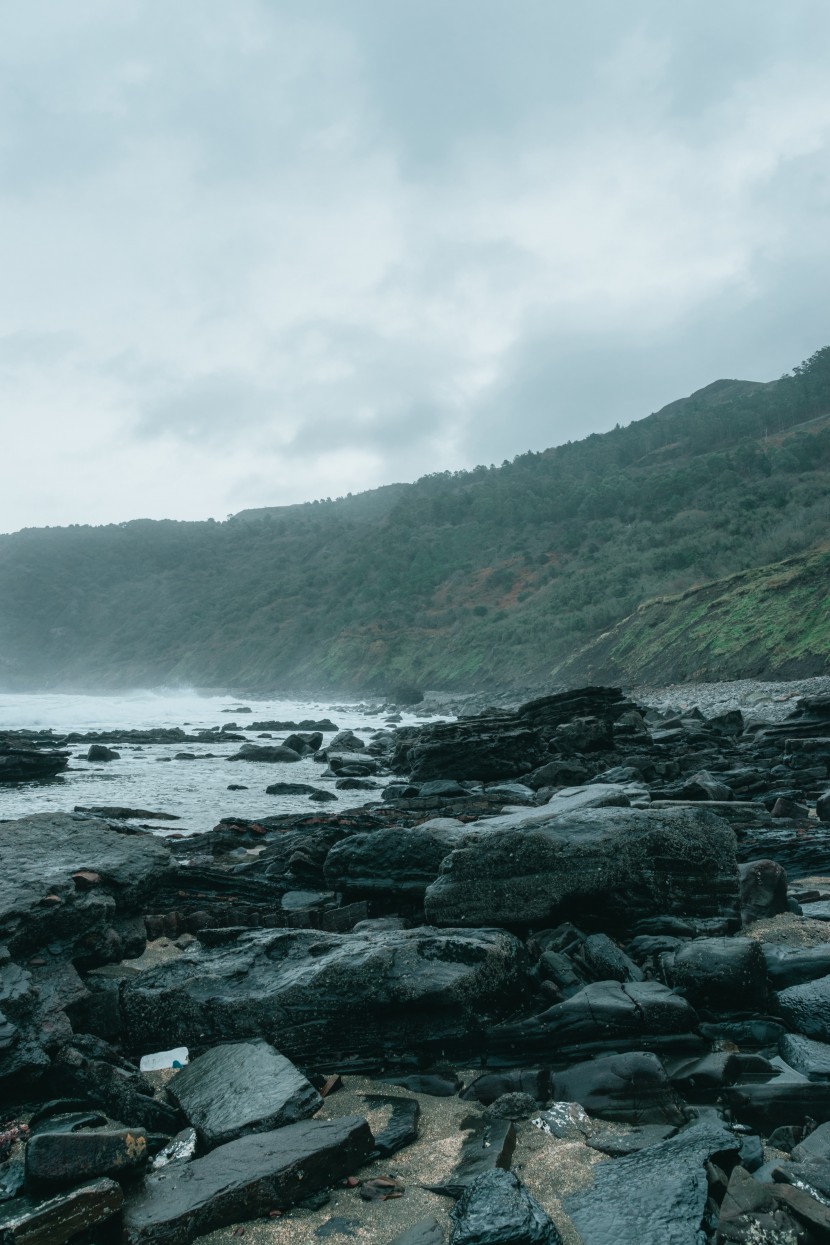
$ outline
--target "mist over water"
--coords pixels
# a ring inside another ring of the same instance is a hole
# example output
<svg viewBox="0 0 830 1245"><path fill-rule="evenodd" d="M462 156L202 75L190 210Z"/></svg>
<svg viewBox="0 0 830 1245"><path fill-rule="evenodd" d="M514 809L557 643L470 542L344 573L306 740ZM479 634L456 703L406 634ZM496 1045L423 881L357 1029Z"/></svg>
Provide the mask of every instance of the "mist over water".
<svg viewBox="0 0 830 1245"><path fill-rule="evenodd" d="M379 779L374 791L335 791L335 779L322 777L326 766L307 758L295 763L229 762L227 758L239 750L239 742L201 744L181 741L162 744L112 743L121 759L108 762L87 762L88 743L69 744L70 768L52 782L0 786L0 821L46 811L71 812L76 805L117 805L175 814L180 820L151 826L159 834L208 830L224 817L258 818L292 812L337 811L377 800L388 779ZM247 741L266 744L281 742L288 732L271 732L273 739L262 739L249 723L266 720L330 719L341 729L354 729L368 744L374 731L384 728L386 713L370 712L371 707L281 699L238 699L222 694L201 694L192 690L140 690L110 695L67 694L47 692L34 694L0 693L0 730L53 730L57 739L69 732L182 727L189 735L205 728L220 728L234 722ZM337 794L338 801L319 805L304 795L282 796L265 795L265 787L276 782L305 783ZM402 724L424 720L403 712ZM176 753L193 753L194 760L175 760ZM241 784L249 789L229 792L228 784ZM228 712L243 706L251 708L251 713Z"/></svg>

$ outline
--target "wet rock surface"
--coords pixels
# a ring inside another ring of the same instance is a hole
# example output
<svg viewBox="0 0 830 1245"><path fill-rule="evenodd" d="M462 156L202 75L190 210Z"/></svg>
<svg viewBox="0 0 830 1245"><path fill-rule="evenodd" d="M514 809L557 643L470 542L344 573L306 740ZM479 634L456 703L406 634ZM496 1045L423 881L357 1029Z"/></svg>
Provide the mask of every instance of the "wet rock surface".
<svg viewBox="0 0 830 1245"><path fill-rule="evenodd" d="M0 822L0 1099L0 1240L58 1245L83 1229L89 1241L184 1242L210 1232L209 1245L230 1245L241 1221L262 1245L357 1237L382 1245L492 1242L809 1242L828 1239L830 1189L830 858L830 703L814 695L764 723L720 702L646 709L612 688L585 688L426 727L387 727L367 740L319 721L274 726L294 733L283 743L241 743L237 758L276 763L313 755L331 786L377 783L377 802L358 809L313 811L221 821L208 835L160 839L128 823L163 819L143 809L107 806ZM13 738L12 747L48 755L58 740ZM79 735L73 742L106 747L120 739ZM140 1073L139 1057L154 1053L156 1072Z"/></svg>

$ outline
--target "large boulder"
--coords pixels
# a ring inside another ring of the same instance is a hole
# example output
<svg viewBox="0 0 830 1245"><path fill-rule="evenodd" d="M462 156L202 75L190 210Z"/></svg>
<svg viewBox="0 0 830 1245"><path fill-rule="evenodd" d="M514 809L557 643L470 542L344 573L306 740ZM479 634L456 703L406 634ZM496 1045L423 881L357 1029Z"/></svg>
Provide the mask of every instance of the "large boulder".
<svg viewBox="0 0 830 1245"><path fill-rule="evenodd" d="M116 918L139 913L143 904L165 878L171 862L170 850L160 838L140 833L120 833L101 820L67 813L40 813L0 824L0 943L5 943L13 954L27 954L42 946L60 944L72 958L94 954L98 939ZM121 958L117 946L111 958Z"/></svg>
<svg viewBox="0 0 830 1245"><path fill-rule="evenodd" d="M511 714L492 715L466 718L450 723L442 722L431 724L412 734L402 732L392 760L392 767L399 772L409 772L414 782L436 779L475 779L487 782L513 778L528 773L543 763L548 756L546 745L540 732Z"/></svg>
<svg viewBox="0 0 830 1245"><path fill-rule="evenodd" d="M524 949L518 940L502 930L419 930L356 931L349 934L324 934L309 930L261 930L244 932L226 945L193 949L177 959L124 982L122 1005L127 1041L141 1051L263 1036L289 1058L301 1063L322 1058L328 1063L350 1056L376 1060L381 1054L471 1042L489 1020L505 1014L514 1005L526 982Z"/></svg>
<svg viewBox="0 0 830 1245"><path fill-rule="evenodd" d="M438 877L425 892L426 919L434 925L527 927L548 925L572 918L582 927L628 931L641 919L660 914L738 919L739 886L735 834L721 818L702 808L648 810L607 808L543 819L544 810L521 811L512 825L495 818L495 828L484 826L444 860Z"/></svg>
<svg viewBox="0 0 830 1245"><path fill-rule="evenodd" d="M333 890L362 895L396 895L400 897L422 897L428 885L436 879L442 861L469 833L469 827L452 818L437 818L412 828L393 828L353 835L334 846L327 856L324 868L326 883Z"/></svg>

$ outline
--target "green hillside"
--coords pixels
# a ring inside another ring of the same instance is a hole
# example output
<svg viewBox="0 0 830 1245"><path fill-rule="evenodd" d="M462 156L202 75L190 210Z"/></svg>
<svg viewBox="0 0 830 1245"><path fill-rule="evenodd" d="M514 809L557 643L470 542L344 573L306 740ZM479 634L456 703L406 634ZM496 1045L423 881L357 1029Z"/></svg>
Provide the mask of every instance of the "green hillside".
<svg viewBox="0 0 830 1245"><path fill-rule="evenodd" d="M440 688L537 686L562 681L593 663L633 672L660 661L671 679L710 669L722 677L784 670L790 657L812 673L825 670L827 648L817 630L805 630L805 601L795 593L776 596L776 572L758 572L752 609L769 615L769 642L760 646L727 620L738 607L737 581L683 598L686 590L796 558L822 548L830 530L830 346L778 381L767 384L723 379L625 428L467 472L444 472L352 497L244 512L222 524L140 520L118 525L27 530L0 538L0 683L6 687L108 687L170 683L294 690L381 691L400 679ZM700 660L680 642L683 610L700 608ZM649 634L639 611L645 601L679 596ZM717 622L721 590L733 603Z"/></svg>

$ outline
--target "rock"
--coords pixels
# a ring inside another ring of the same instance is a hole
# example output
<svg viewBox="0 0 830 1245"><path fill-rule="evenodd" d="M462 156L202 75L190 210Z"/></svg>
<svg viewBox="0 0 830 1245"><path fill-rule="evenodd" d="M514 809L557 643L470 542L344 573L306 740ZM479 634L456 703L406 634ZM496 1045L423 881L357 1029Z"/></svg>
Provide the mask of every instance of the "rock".
<svg viewBox="0 0 830 1245"><path fill-rule="evenodd" d="M593 1186L568 1195L562 1203L586 1245L691 1245L700 1245L701 1223L706 1205L708 1190L705 1164L724 1155L733 1155L738 1149L737 1139L722 1126L702 1119L666 1141L595 1167Z"/></svg>
<svg viewBox="0 0 830 1245"><path fill-rule="evenodd" d="M549 1107L532 1120L533 1125L549 1135L560 1139L572 1141L584 1141L594 1132L594 1125L584 1109L578 1102L558 1101L552 1103Z"/></svg>
<svg viewBox="0 0 830 1245"><path fill-rule="evenodd" d="M826 823L830 823L830 790L818 798L816 804L816 814L819 820Z"/></svg>
<svg viewBox="0 0 830 1245"><path fill-rule="evenodd" d="M460 1128L468 1133L462 1144L458 1162L446 1182L439 1185L424 1185L430 1191L457 1198L463 1194L464 1190L482 1175L497 1169L509 1170L516 1143L516 1131L511 1121L491 1117L487 1118L473 1116L462 1120Z"/></svg>
<svg viewBox="0 0 830 1245"><path fill-rule="evenodd" d="M73 811L77 813L83 813L90 817L109 819L126 820L131 819L172 821L180 820L180 816L168 813L122 806L85 806L75 805Z"/></svg>
<svg viewBox="0 0 830 1245"><path fill-rule="evenodd" d="M416 1099L367 1094L362 1097L369 1106L376 1107L391 1106L392 1112L389 1120L381 1132L375 1134L375 1147L372 1158L376 1159L388 1157L417 1140L420 1114L420 1106Z"/></svg>
<svg viewBox="0 0 830 1245"><path fill-rule="evenodd" d="M466 718L450 723L442 722L430 724L413 733L401 731L392 759L392 768L399 772L408 772L412 781L417 783L435 779L476 779L487 782L519 777L538 767L547 757L546 747L539 731L508 715L483 716Z"/></svg>
<svg viewBox="0 0 830 1245"><path fill-rule="evenodd" d="M249 743L244 743L237 752L226 759L230 761L243 761L268 763L285 762L295 762L302 759L300 754L292 749L280 745L268 746L262 746Z"/></svg>
<svg viewBox="0 0 830 1245"><path fill-rule="evenodd" d="M129 1119L149 1131L175 1133L180 1127L178 1115L171 1107L153 1097L148 1083L135 1066L119 1056L117 1052L104 1041L85 1035L75 1035L54 1057L45 1079L46 1087L64 1095L72 1095L100 1105L115 1119Z"/></svg>
<svg viewBox="0 0 830 1245"><path fill-rule="evenodd" d="M399 1076L394 1074L387 1074L386 1078L390 1084L409 1089L413 1093L439 1097L451 1097L457 1095L463 1084L455 1073L443 1072L434 1072Z"/></svg>
<svg viewBox="0 0 830 1245"><path fill-rule="evenodd" d="M366 746L365 742L351 730L344 730L335 734L325 747L327 751L347 753L350 752L362 752Z"/></svg>
<svg viewBox="0 0 830 1245"><path fill-rule="evenodd" d="M754 860L740 864L740 904L743 923L747 925L757 920L768 918L788 911L787 874L781 865L771 860Z"/></svg>
<svg viewBox="0 0 830 1245"><path fill-rule="evenodd" d="M367 1122L359 1116L348 1116L333 1120L306 1120L274 1131L241 1137L183 1166L175 1165L150 1174L139 1189L128 1197L124 1210L124 1245L185 1245L193 1238L220 1227L262 1216L276 1207L284 1209L349 1174L369 1158L374 1142Z"/></svg>
<svg viewBox="0 0 830 1245"><path fill-rule="evenodd" d="M562 1245L562 1238L550 1218L512 1172L497 1169L483 1174L468 1186L449 1214L453 1225L449 1245L553 1245Z"/></svg>
<svg viewBox="0 0 830 1245"><path fill-rule="evenodd" d="M686 996L694 1006L723 1011L751 1011L764 1009L768 1001L766 967L760 943L752 938L697 938L680 949L660 956L660 965L666 983Z"/></svg>
<svg viewBox="0 0 830 1245"><path fill-rule="evenodd" d="M372 790L376 789L377 785L372 779L361 777L341 777L336 780L335 785L336 789L341 790Z"/></svg>
<svg viewBox="0 0 830 1245"><path fill-rule="evenodd" d="M830 1122L825 1122L817 1127L792 1149L791 1158L798 1162L830 1162Z"/></svg>
<svg viewBox="0 0 830 1245"><path fill-rule="evenodd" d="M384 895L422 898L428 885L437 877L442 861L469 833L469 827L454 819L437 818L412 828L397 828L352 835L333 847L326 858L324 869L327 884L334 890L356 895Z"/></svg>
<svg viewBox="0 0 830 1245"><path fill-rule="evenodd" d="M423 1219L391 1240L388 1245L443 1245L445 1238L444 1231L438 1220L430 1216Z"/></svg>
<svg viewBox="0 0 830 1245"><path fill-rule="evenodd" d="M524 1054L553 1051L573 1053L579 1050L621 1049L659 1044L661 1038L687 1037L697 1029L697 1016L687 1001L657 982L623 983L609 981L590 984L569 998L538 1015L494 1027L488 1033L490 1049L501 1052L520 1051ZM572 1098L570 1094L560 1092L559 1097Z"/></svg>
<svg viewBox="0 0 830 1245"><path fill-rule="evenodd" d="M577 1064L563 1072L554 1074L552 1090L557 1099L579 1104L588 1112L603 1119L638 1124L668 1124L675 1127L685 1122L680 1102L659 1059L653 1053L632 1052L624 1055L613 1055Z"/></svg>
<svg viewBox="0 0 830 1245"><path fill-rule="evenodd" d="M120 834L102 821L73 814L40 813L0 824L0 940L8 945L13 954L29 954L46 944L61 944L75 959L109 927L117 915L140 912L144 902L166 877L171 863L170 849L162 840L149 834ZM102 882L94 887L78 887L74 876L93 865Z"/></svg>
<svg viewBox="0 0 830 1245"><path fill-rule="evenodd" d="M822 1041L830 1041L830 975L803 984L791 986L779 992L777 999L780 1012L786 1022L799 1033Z"/></svg>
<svg viewBox="0 0 830 1245"><path fill-rule="evenodd" d="M313 795L322 794L321 790L312 785L303 783L277 782L266 787L265 793L271 795L287 796L296 795Z"/></svg>
<svg viewBox="0 0 830 1245"><path fill-rule="evenodd" d="M620 1157L649 1148L677 1134L677 1128L670 1125L647 1125L634 1127L632 1130L623 1134L598 1132L586 1137L586 1144L591 1148L602 1152L610 1157Z"/></svg>
<svg viewBox="0 0 830 1245"><path fill-rule="evenodd" d="M29 748L17 746L0 739L0 784L6 784L48 780L68 767L70 753L51 749Z"/></svg>
<svg viewBox="0 0 830 1245"><path fill-rule="evenodd" d="M460 1096L464 1100L476 1101L488 1106L504 1095L519 1093L531 1095L537 1104L544 1102L550 1095L550 1074L547 1069L506 1069L500 1072L486 1073L474 1079L463 1091Z"/></svg>
<svg viewBox="0 0 830 1245"><path fill-rule="evenodd" d="M807 818L809 814L809 810L803 805L792 799L780 797L775 800L771 812L772 816L776 818L786 818L798 820Z"/></svg>
<svg viewBox="0 0 830 1245"><path fill-rule="evenodd" d="M289 748L303 756L316 752L321 746L323 742L323 732L311 732L293 733L286 737L282 746Z"/></svg>
<svg viewBox="0 0 830 1245"><path fill-rule="evenodd" d="M780 1125L803 1125L807 1117L821 1123L830 1121L830 1084L811 1081L794 1073L792 1078L783 1076L767 1083L750 1083L724 1088L723 1097L736 1119L767 1135Z"/></svg>
<svg viewBox="0 0 830 1245"><path fill-rule="evenodd" d="M227 1043L207 1051L185 1067L170 1083L170 1093L207 1148L212 1149L246 1134L264 1132L311 1117L323 1103L319 1093L291 1062L264 1041Z"/></svg>
<svg viewBox="0 0 830 1245"><path fill-rule="evenodd" d="M151 1169L155 1171L174 1163L188 1162L196 1156L198 1138L194 1128L188 1127L176 1134L169 1143L162 1148L152 1159L150 1165Z"/></svg>
<svg viewBox="0 0 830 1245"><path fill-rule="evenodd" d="M807 1038L797 1034L784 1034L779 1043L779 1054L792 1067L810 1080L830 1080L830 1045Z"/></svg>
<svg viewBox="0 0 830 1245"><path fill-rule="evenodd" d="M146 1166L149 1156L147 1137L143 1130L104 1130L73 1132L39 1132L29 1140L26 1152L26 1182L32 1189L44 1192L51 1192L98 1177L118 1178L133 1175Z"/></svg>
<svg viewBox="0 0 830 1245"><path fill-rule="evenodd" d="M86 760L94 762L105 762L120 759L120 753L102 744L91 744L86 755Z"/></svg>
<svg viewBox="0 0 830 1245"><path fill-rule="evenodd" d="M486 1017L512 1008L526 982L526 963L521 943L503 930L443 931L421 929L329 934L308 930L260 930L244 932L226 945L185 951L181 957L124 982L122 1005L126 1025L132 1041L143 1048L263 1036L298 1063L360 1055L376 1059L384 1050L408 1051L471 1041Z"/></svg>
<svg viewBox="0 0 830 1245"><path fill-rule="evenodd" d="M523 828L522 818L535 820L544 810L522 810L509 827L486 828L444 859L438 879L427 888L424 901L427 920L434 925L523 927L549 924L578 912L581 926L599 926L606 932L631 929L641 918L672 911L689 916L738 918L738 879L734 834L722 820L703 808L659 811L615 808L590 810Z"/></svg>
<svg viewBox="0 0 830 1245"><path fill-rule="evenodd" d="M119 1211L123 1203L123 1193L119 1184L111 1179L102 1178L45 1200L17 1198L0 1206L0 1241L5 1245L60 1245L79 1234L104 1222Z"/></svg>
<svg viewBox="0 0 830 1245"><path fill-rule="evenodd" d="M347 777L367 777L378 773L381 767L377 759L364 753L358 754L353 753L337 754L329 752L328 757L328 767L324 772L324 776Z"/></svg>
<svg viewBox="0 0 830 1245"><path fill-rule="evenodd" d="M538 1109L536 1100L529 1094L519 1092L503 1094L489 1106L489 1112L497 1118L508 1120L528 1119Z"/></svg>
<svg viewBox="0 0 830 1245"><path fill-rule="evenodd" d="M773 944L765 943L762 947L768 975L775 989L781 991L788 987L810 982L830 974L830 943L822 943L812 947L791 946L786 944Z"/></svg>

